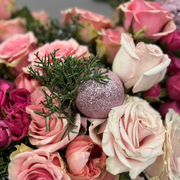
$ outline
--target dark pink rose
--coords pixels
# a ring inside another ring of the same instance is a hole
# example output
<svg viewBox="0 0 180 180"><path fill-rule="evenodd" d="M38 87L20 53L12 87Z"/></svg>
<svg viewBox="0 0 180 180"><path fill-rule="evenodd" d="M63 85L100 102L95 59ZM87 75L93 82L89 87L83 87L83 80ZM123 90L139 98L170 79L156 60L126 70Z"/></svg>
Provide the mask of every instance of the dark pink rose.
<svg viewBox="0 0 180 180"><path fill-rule="evenodd" d="M169 78L168 79L166 83L166 85L167 95L173 100L180 101L180 72L178 73L177 73Z"/></svg>
<svg viewBox="0 0 180 180"><path fill-rule="evenodd" d="M18 75L15 80L14 83L17 89L18 88L23 88L27 89L30 93L33 93L36 88L40 86L42 86L42 84L38 81L32 78L32 76L30 74L22 73Z"/></svg>
<svg viewBox="0 0 180 180"><path fill-rule="evenodd" d="M147 91L146 92L144 96L144 97L151 98L150 101L155 101L158 97L161 91L161 86L159 84L155 84L152 88Z"/></svg>
<svg viewBox="0 0 180 180"><path fill-rule="evenodd" d="M179 49L180 49L180 33L178 29L175 30L175 31L171 33L166 36L162 37L160 40L161 43L167 43L168 45L168 50L171 51L175 51Z"/></svg>
<svg viewBox="0 0 180 180"><path fill-rule="evenodd" d="M10 145L10 144L12 141L11 137L9 136L11 136L11 132L8 127L4 121L0 120L0 148L6 145Z"/></svg>
<svg viewBox="0 0 180 180"><path fill-rule="evenodd" d="M176 112L180 114L180 104L176 101L166 101L165 103L161 104L159 108L159 112L161 113L162 117L166 117L165 116L168 112L169 109L172 109Z"/></svg>
<svg viewBox="0 0 180 180"><path fill-rule="evenodd" d="M4 120L8 127L11 132L11 138L15 141L17 141L23 138L27 135L30 122L30 119L28 115L25 111L18 108L14 110L14 111L9 114L8 113L8 118L5 118Z"/></svg>
<svg viewBox="0 0 180 180"><path fill-rule="evenodd" d="M11 90L10 96L10 100L12 100L14 104L19 103L25 103L26 105L30 105L30 100L31 98L30 93L27 89L23 88L19 89L16 89L12 91Z"/></svg>
<svg viewBox="0 0 180 180"><path fill-rule="evenodd" d="M15 85L11 82L7 80L3 79L0 79L0 87L2 84L6 84L10 87L6 90L11 91L14 89L15 89Z"/></svg>
<svg viewBox="0 0 180 180"><path fill-rule="evenodd" d="M158 3L146 1L144 0L134 0L130 1L120 5L117 9L121 9L124 13L125 17L125 21L124 23L126 30L129 30L130 26L132 26L133 33L135 33L143 28L145 32L145 36L148 38L152 38L156 41L162 37L162 36L166 36L166 35L175 31L176 27L175 23L173 22L173 18L171 14L167 11L162 8Z"/></svg>
<svg viewBox="0 0 180 180"><path fill-rule="evenodd" d="M4 103L6 98L6 92L9 87L6 83L2 84L0 86L0 109L1 107Z"/></svg>
<svg viewBox="0 0 180 180"><path fill-rule="evenodd" d="M167 72L168 74L172 74L173 72L173 74L177 72L180 72L180 59L179 58L175 56L170 53L168 53L170 60L171 58L171 63L170 64L167 68Z"/></svg>

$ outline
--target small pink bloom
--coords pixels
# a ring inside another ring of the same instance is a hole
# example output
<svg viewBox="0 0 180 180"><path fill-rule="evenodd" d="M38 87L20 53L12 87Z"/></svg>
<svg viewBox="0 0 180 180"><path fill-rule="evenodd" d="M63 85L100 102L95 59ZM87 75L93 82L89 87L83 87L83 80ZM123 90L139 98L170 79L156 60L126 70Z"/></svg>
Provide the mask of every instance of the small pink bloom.
<svg viewBox="0 0 180 180"><path fill-rule="evenodd" d="M68 145L65 156L68 166L69 176L70 176L72 180L80 180L78 179L87 180L98 180L103 179L103 177L106 173L106 177L108 177L108 180L112 180L116 177L109 173L105 170L106 162L106 156L99 145L95 144L90 138L90 137L86 135L82 135L77 137ZM104 175L101 173L105 173Z"/></svg>
<svg viewBox="0 0 180 180"><path fill-rule="evenodd" d="M46 56L51 53L55 51L54 50L60 49L60 50L56 52L56 58L59 59L66 57L68 55L72 55L76 57L78 59L82 58L83 56L86 57L90 56L90 54L87 46L79 45L76 40L72 39L66 40L55 40L54 42L50 43L48 43L37 49L33 52L29 54L29 58L28 61L30 62L30 66L38 70L41 70L33 65L38 65L34 62L37 61L39 61L38 60L34 54L39 53L38 56L41 58L45 56L46 53ZM28 73L28 67L24 68L23 67L24 72ZM50 62L51 60L51 55L50 57Z"/></svg>
<svg viewBox="0 0 180 180"><path fill-rule="evenodd" d="M166 43L168 46L168 50L171 51L175 51L179 49L180 49L180 32L177 28L174 32L162 37L160 40L161 43Z"/></svg>
<svg viewBox="0 0 180 180"><path fill-rule="evenodd" d="M165 131L164 127L162 123L163 122L158 112L153 109L146 101L137 97L133 97L127 96L126 100L125 100L123 105L114 108L110 111L109 116L106 127L103 134L102 147L104 152L108 157L106 161L106 170L115 175L125 172L129 172L131 179L135 179L142 171L156 160L158 156L163 154L162 148L165 137Z"/></svg>
<svg viewBox="0 0 180 180"><path fill-rule="evenodd" d="M19 17L18 18L7 20L0 20L0 42L1 42L13 36L13 35L20 34L24 34L26 32L25 21L25 20Z"/></svg>
<svg viewBox="0 0 180 180"><path fill-rule="evenodd" d="M172 109L176 112L180 114L180 106L179 102L175 101L166 101L166 102L160 105L159 109L158 109L162 116L162 117L166 117L164 116L168 113L169 109Z"/></svg>
<svg viewBox="0 0 180 180"><path fill-rule="evenodd" d="M42 91L43 88L45 88L46 94L50 94L49 90L47 88L43 87L38 87L31 95L31 101L32 105L27 106L26 109L27 113L31 115L32 120L29 127L29 139L32 145L36 145L40 148L47 150L45 151L53 152L57 150L65 148L78 134L80 129L81 123L81 118L79 114L77 114L76 118L75 123L77 126L77 128L73 130L78 133L70 133L70 139L69 141L68 136L67 132L63 138L63 135L67 128L67 120L60 117L64 117L64 115L63 114L55 113L50 116L54 119L49 122L49 118L47 118L47 123L48 127L50 122L50 130L46 130L45 118L36 114L34 111L35 110L42 112L42 108L47 114L49 109L45 108L42 104L39 104L40 102L45 100L45 97ZM59 102L55 99L54 100L54 105L59 106Z"/></svg>
<svg viewBox="0 0 180 180"><path fill-rule="evenodd" d="M32 11L31 14L35 19L40 21L43 25L45 25L49 23L49 16L46 11L43 10L38 12Z"/></svg>
<svg viewBox="0 0 180 180"><path fill-rule="evenodd" d="M152 88L147 91L146 92L144 96L144 97L149 98L150 98L150 101L156 101L154 100L158 99L158 97L161 91L161 86L159 84L155 84Z"/></svg>
<svg viewBox="0 0 180 180"><path fill-rule="evenodd" d="M97 46L96 48L98 53L100 53L99 56L99 58L102 58L104 55L106 58L108 63L111 64L112 64L113 61L116 54L120 48L121 46L121 35L124 31L125 32L124 28L119 26L114 29L101 29L101 31L99 31L99 38L96 40Z"/></svg>
<svg viewBox="0 0 180 180"><path fill-rule="evenodd" d="M8 127L4 121L0 120L0 148L4 147L6 145L10 145L10 144L12 141L11 137L9 136L11 136L11 132Z"/></svg>
<svg viewBox="0 0 180 180"><path fill-rule="evenodd" d="M44 150L40 149L34 150L28 147L22 147L26 145L21 144L21 146L17 146L18 150L12 153L11 156L11 161L8 169L9 175L9 180L20 180L31 179L35 179L62 180L71 180L70 177L66 174L66 170L65 165L62 158L60 156L58 152L50 153Z"/></svg>
<svg viewBox="0 0 180 180"><path fill-rule="evenodd" d="M62 11L61 13L63 17L63 23L65 23L71 21L70 16L68 15L75 16L79 15L81 20L77 21L85 27L83 28L81 28L79 32L78 32L80 36L80 39L84 42L88 43L89 42L98 36L98 31L103 28L107 28L112 27L112 21L109 19L104 17L104 16L82 9L79 9L75 7L75 8L65 10L67 11Z"/></svg>
<svg viewBox="0 0 180 180"><path fill-rule="evenodd" d="M176 74L168 78L168 80L166 82L166 86L167 94L171 99L176 101L180 101L180 73L176 73Z"/></svg>
<svg viewBox="0 0 180 180"><path fill-rule="evenodd" d="M24 67L28 65L28 60L27 62L28 56L28 54L34 50L37 42L37 40L31 31L26 34L19 34L9 38L1 43L0 46L0 63L2 63L6 65L9 69L9 71L14 75L18 75L21 71L22 73L22 67Z"/></svg>
<svg viewBox="0 0 180 180"><path fill-rule="evenodd" d="M16 11L15 0L1 0L0 3L0 19L7 19L11 18L12 14Z"/></svg>
<svg viewBox="0 0 180 180"><path fill-rule="evenodd" d="M17 76L14 82L14 83L17 89L18 88L23 88L27 89L30 93L33 93L36 88L42 85L40 82L32 78L30 74L26 74L22 72L22 73Z"/></svg>
<svg viewBox="0 0 180 180"><path fill-rule="evenodd" d="M0 80L0 87L2 84L6 84L10 87L6 90L11 91L16 88L15 87L14 83L10 82L9 80L1 79Z"/></svg>
<svg viewBox="0 0 180 180"><path fill-rule="evenodd" d="M132 1L122 4L116 9L121 9L125 14L125 26L126 30L129 30L132 22L132 27L133 33L142 29L142 28L146 28L145 33L146 37L148 38L152 38L156 41L163 36L165 36L175 31L176 27L175 23L173 22L173 18L170 13L162 8L158 3L146 1L144 0L132 0Z"/></svg>
<svg viewBox="0 0 180 180"><path fill-rule="evenodd" d="M4 83L0 85L0 109L4 103L6 99L6 91L7 91L9 87L10 86L5 83Z"/></svg>
<svg viewBox="0 0 180 180"><path fill-rule="evenodd" d="M145 44L142 42L140 42L135 46L132 38L128 37L126 34L122 33L121 38L121 45L122 45L115 58L113 64L112 69L113 67L113 72L118 75L121 80L124 84L127 89L133 87L133 93L150 89L153 85L158 83L163 79L166 72L167 67L170 63L171 60L169 59L167 55L164 54L158 46L150 44Z"/></svg>
<svg viewBox="0 0 180 180"><path fill-rule="evenodd" d="M4 119L4 120L8 127L11 132L11 138L15 141L21 140L23 138L27 135L30 122L30 119L27 113L23 110L16 108L18 109L16 109L12 112L9 115L8 113L8 117Z"/></svg>

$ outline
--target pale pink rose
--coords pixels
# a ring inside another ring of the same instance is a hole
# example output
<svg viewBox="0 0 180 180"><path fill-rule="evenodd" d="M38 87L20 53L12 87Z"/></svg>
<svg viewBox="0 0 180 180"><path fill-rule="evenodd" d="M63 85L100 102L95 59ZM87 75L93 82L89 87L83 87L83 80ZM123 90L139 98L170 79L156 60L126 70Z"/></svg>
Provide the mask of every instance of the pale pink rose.
<svg viewBox="0 0 180 180"><path fill-rule="evenodd" d="M29 133L28 131L29 136L29 140L32 145L38 146L38 148L41 148L47 150L45 151L53 152L57 150L65 148L78 134L80 129L81 123L81 118L79 114L77 114L75 122L75 124L77 128L73 130L78 133L69 133L70 140L68 139L68 135L67 132L63 138L63 136L67 128L67 120L60 117L64 117L64 115L63 114L55 113L50 116L53 118L50 123L50 130L46 131L45 118L45 117L37 115L34 111L34 110L42 112L42 108L47 114L49 109L45 108L42 104L39 104L40 102L45 100L45 97L42 91L43 88L48 95L50 95L50 93L47 88L41 87L38 87L31 95L31 102L32 104L26 107L26 112L30 114L32 119L32 120L29 127ZM59 106L59 102L55 99L54 100L54 105ZM47 118L47 124L49 127L49 118Z"/></svg>
<svg viewBox="0 0 180 180"><path fill-rule="evenodd" d="M46 56L51 53L55 51L54 50L60 49L60 50L56 52L56 58L59 59L66 57L68 55L72 55L78 59L82 58L83 56L86 57L90 56L90 54L87 46L79 45L76 40L75 40L72 38L68 40L55 40L54 42L50 43L48 43L37 49L33 52L29 54L29 58L28 60L30 63L29 67L30 66L32 66L34 69L41 70L40 68L34 67L34 65L38 65L34 62L39 60L37 58L34 54L39 53L38 56L41 58L45 56L46 54ZM26 73L28 73L28 67L22 69ZM50 57L50 62L51 60L51 55Z"/></svg>
<svg viewBox="0 0 180 180"><path fill-rule="evenodd" d="M40 149L35 150L28 147L23 144L20 145L22 146L15 146L19 149L11 154L11 162L10 162L8 170L9 174L9 180L23 180L36 179L61 180L71 180L69 176L66 173L66 168L62 158L60 156L58 152L50 153L44 150Z"/></svg>
<svg viewBox="0 0 180 180"><path fill-rule="evenodd" d="M124 23L126 30L129 30L132 22L132 30L135 34L135 36L137 31L142 30L143 27L145 31L145 36L148 38L152 38L156 41L163 36L165 36L175 31L176 27L175 23L173 22L173 18L170 13L162 8L158 3L146 1L144 0L131 0L131 1L120 5L117 9L120 10L120 9L124 12L125 16L125 21Z"/></svg>
<svg viewBox="0 0 180 180"><path fill-rule="evenodd" d="M25 20L19 17L16 17L18 18L7 20L0 20L0 42L1 42L9 38L14 35L19 34L24 34L26 32L25 21Z"/></svg>
<svg viewBox="0 0 180 180"><path fill-rule="evenodd" d="M49 16L46 11L42 10L38 12L32 11L31 14L35 19L40 21L43 25L47 25L45 24L49 23Z"/></svg>
<svg viewBox="0 0 180 180"><path fill-rule="evenodd" d="M180 176L180 115L173 110L171 109L169 109L169 111L166 115L165 120L165 124L166 134L163 148L164 154L157 158L157 160L150 166L145 170L151 177L158 176L160 180L178 180Z"/></svg>
<svg viewBox="0 0 180 180"><path fill-rule="evenodd" d="M71 20L70 15L73 17L78 15L80 16L80 20L78 22L84 26L84 28L80 28L80 29L78 32L79 36L82 41L87 43L94 39L98 36L98 31L103 28L107 28L112 27L112 21L109 19L104 17L104 16L82 9L78 9L76 6L75 8L69 9L65 10L67 11L62 11L61 13L63 17L63 23L70 22Z"/></svg>
<svg viewBox="0 0 180 180"><path fill-rule="evenodd" d="M99 31L99 37L96 41L97 46L96 49L99 54L99 58L102 58L104 55L106 58L106 62L107 60L108 64L112 64L115 56L119 49L120 49L121 45L121 34L125 31L123 27L122 27L119 26L114 29L101 29L101 31Z"/></svg>
<svg viewBox="0 0 180 180"><path fill-rule="evenodd" d="M68 165L69 176L70 176L72 180L105 180L104 175L108 180L112 180L116 177L105 170L106 162L106 156L102 150L102 148L98 145L93 142L89 136L85 135L82 135L77 137L67 146L65 157Z"/></svg>
<svg viewBox="0 0 180 180"><path fill-rule="evenodd" d="M0 0L0 19L7 19L11 18L12 14L16 11L15 0Z"/></svg>
<svg viewBox="0 0 180 180"><path fill-rule="evenodd" d="M166 72L167 67L170 63L171 60L169 59L167 55L164 54L158 46L150 44L145 44L142 42L139 43L135 46L132 38L128 37L124 32L121 36L121 45L122 45L115 58L113 64L112 69L113 67L113 72L118 75L121 80L124 84L127 89L133 87L133 93L135 93L141 91L145 91L151 88L153 85L158 83L163 79Z"/></svg>
<svg viewBox="0 0 180 180"><path fill-rule="evenodd" d="M17 89L18 88L23 88L27 89L30 93L33 93L36 88L40 86L42 86L42 84L38 81L32 78L30 74L26 74L22 72L22 73L19 74L16 78L14 82L14 83Z"/></svg>
<svg viewBox="0 0 180 180"><path fill-rule="evenodd" d="M134 179L146 168L153 163L154 163L158 156L163 154L162 148L165 137L165 130L160 116L158 112L153 109L146 101L137 97L133 97L127 96L126 100L125 100L123 105L114 108L110 111L108 120L107 125L103 134L102 147L104 152L108 157L106 161L106 170L115 175L125 172L129 172L130 178Z"/></svg>
<svg viewBox="0 0 180 180"><path fill-rule="evenodd" d="M17 75L22 72L22 67L24 67L28 65L28 60L27 62L28 56L28 54L33 51L34 51L37 40L32 32L27 32L29 33L15 35L11 37L4 41L0 45L0 63L2 63L6 65L9 69L9 70L13 75Z"/></svg>

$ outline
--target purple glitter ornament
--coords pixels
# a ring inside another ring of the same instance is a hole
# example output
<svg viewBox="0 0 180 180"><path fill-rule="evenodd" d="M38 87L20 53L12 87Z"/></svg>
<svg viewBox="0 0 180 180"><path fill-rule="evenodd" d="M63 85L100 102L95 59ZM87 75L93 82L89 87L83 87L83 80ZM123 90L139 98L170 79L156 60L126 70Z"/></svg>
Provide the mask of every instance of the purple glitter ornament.
<svg viewBox="0 0 180 180"><path fill-rule="evenodd" d="M110 79L107 85L106 85L99 83L98 82L94 80L90 80L81 85L78 90L78 94L75 102L80 112L81 112L88 117L93 118L101 118L99 119L107 118L111 108L122 105L122 104L124 100L124 89L122 84L118 76L111 71L110 70L107 74L111 80Z"/></svg>
<svg viewBox="0 0 180 180"><path fill-rule="evenodd" d="M180 0L156 0L156 2L160 4L162 8L163 8L171 13L174 17L174 21L177 26L177 27L180 32Z"/></svg>

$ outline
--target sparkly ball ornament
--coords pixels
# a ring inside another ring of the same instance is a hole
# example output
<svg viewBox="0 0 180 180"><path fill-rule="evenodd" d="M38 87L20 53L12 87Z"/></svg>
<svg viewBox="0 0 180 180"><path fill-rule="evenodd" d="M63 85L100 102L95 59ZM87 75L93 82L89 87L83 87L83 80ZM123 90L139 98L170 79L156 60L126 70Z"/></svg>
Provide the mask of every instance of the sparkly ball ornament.
<svg viewBox="0 0 180 180"><path fill-rule="evenodd" d="M107 74L111 80L110 79L107 85L106 85L96 82L98 81L93 80L89 80L84 83L80 86L78 90L78 94L75 102L80 112L81 112L88 117L93 118L101 118L99 119L107 118L111 108L122 105L122 104L124 100L124 89L122 84L118 76L111 71L110 70Z"/></svg>

